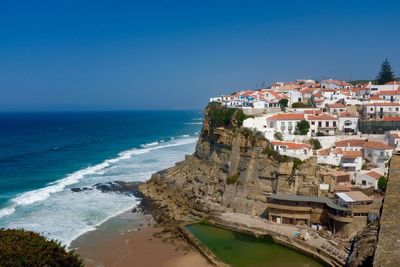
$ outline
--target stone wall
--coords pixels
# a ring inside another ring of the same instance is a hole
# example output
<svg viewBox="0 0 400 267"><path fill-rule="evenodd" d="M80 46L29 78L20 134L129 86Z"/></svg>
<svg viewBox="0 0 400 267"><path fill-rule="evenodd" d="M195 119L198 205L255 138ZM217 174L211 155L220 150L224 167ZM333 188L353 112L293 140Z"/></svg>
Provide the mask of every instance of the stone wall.
<svg viewBox="0 0 400 267"><path fill-rule="evenodd" d="M394 155L390 162L387 190L386 191L381 214L380 225L377 247L375 252L374 261L374 266L400 266L400 207L399 203L400 199L400 155Z"/></svg>

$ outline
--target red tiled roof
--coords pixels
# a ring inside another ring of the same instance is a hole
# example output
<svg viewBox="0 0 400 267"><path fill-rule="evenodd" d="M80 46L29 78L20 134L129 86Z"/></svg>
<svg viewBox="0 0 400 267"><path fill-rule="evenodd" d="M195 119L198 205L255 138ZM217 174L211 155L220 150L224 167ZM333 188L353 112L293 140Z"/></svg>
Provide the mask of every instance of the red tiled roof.
<svg viewBox="0 0 400 267"><path fill-rule="evenodd" d="M362 151L343 151L342 153L344 158L354 158L363 157Z"/></svg>
<svg viewBox="0 0 400 267"><path fill-rule="evenodd" d="M400 93L400 91L398 90L381 90L383 91L379 91L378 94L379 95L399 95Z"/></svg>
<svg viewBox="0 0 400 267"><path fill-rule="evenodd" d="M318 154L322 156L328 156L329 154L329 149L322 149L318 151Z"/></svg>
<svg viewBox="0 0 400 267"><path fill-rule="evenodd" d="M341 112L340 114L339 112L339 117L358 117L358 115L350 112Z"/></svg>
<svg viewBox="0 0 400 267"><path fill-rule="evenodd" d="M382 176L384 175L378 173L374 171L369 171L371 172L365 173L365 174L377 180Z"/></svg>
<svg viewBox="0 0 400 267"><path fill-rule="evenodd" d="M340 103L336 103L332 104L329 104L328 107L331 108L346 108L346 106L344 104Z"/></svg>
<svg viewBox="0 0 400 267"><path fill-rule="evenodd" d="M303 120L304 118L304 114L292 113L281 113L272 116L266 119L269 120Z"/></svg>
<svg viewBox="0 0 400 267"><path fill-rule="evenodd" d="M309 120L334 120L338 119L334 116L327 114L323 114L319 115L310 115L306 118Z"/></svg>
<svg viewBox="0 0 400 267"><path fill-rule="evenodd" d="M369 141L365 143L364 142L363 148L366 149L386 150L390 150L394 148L392 147L387 144L381 142L375 141Z"/></svg>
<svg viewBox="0 0 400 267"><path fill-rule="evenodd" d="M392 116L394 117L388 116L384 116L383 119L383 121L400 121L400 117L398 116Z"/></svg>
<svg viewBox="0 0 400 267"><path fill-rule="evenodd" d="M275 145L286 146L288 150L305 149L310 149L311 147L310 145L303 143L286 142L284 141L272 141L272 144Z"/></svg>
<svg viewBox="0 0 400 267"><path fill-rule="evenodd" d="M355 147L361 147L365 144L366 140L360 139L349 139L347 140L336 141L335 143L335 147L348 147L346 146Z"/></svg>
<svg viewBox="0 0 400 267"><path fill-rule="evenodd" d="M400 103L385 102L383 103L373 103L365 105L367 106L379 106L377 107L384 106L400 106Z"/></svg>
<svg viewBox="0 0 400 267"><path fill-rule="evenodd" d="M397 133L391 133L390 136L394 139L400 139L400 135Z"/></svg>
<svg viewBox="0 0 400 267"><path fill-rule="evenodd" d="M370 96L370 100L384 100L382 98L376 95L372 95L374 96Z"/></svg>

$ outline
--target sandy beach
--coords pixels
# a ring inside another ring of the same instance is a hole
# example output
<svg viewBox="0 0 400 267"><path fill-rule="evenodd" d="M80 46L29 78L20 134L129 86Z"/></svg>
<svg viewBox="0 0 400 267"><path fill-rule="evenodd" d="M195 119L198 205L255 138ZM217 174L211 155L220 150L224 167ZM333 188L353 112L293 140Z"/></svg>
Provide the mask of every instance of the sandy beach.
<svg viewBox="0 0 400 267"><path fill-rule="evenodd" d="M163 229L154 225L151 216L127 212L110 219L98 227L97 230L86 233L71 243L71 247L83 258L85 266L93 267L97 266L114 267L137 266L150 267L183 267L187 266L196 267L207 267L211 266L199 253L191 248L185 241L174 238L168 233L162 231Z"/></svg>

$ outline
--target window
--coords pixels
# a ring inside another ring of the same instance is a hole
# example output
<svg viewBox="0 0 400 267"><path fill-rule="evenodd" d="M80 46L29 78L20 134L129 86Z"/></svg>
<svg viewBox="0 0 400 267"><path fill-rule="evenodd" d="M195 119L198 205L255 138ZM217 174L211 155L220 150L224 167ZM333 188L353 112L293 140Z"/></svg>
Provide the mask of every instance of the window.
<svg viewBox="0 0 400 267"><path fill-rule="evenodd" d="M322 127L322 122L320 120L318 123L318 127Z"/></svg>
<svg viewBox="0 0 400 267"><path fill-rule="evenodd" d="M313 121L312 120L311 125L315 125L315 121Z"/></svg>
<svg viewBox="0 0 400 267"><path fill-rule="evenodd" d="M326 121L325 124L326 127L329 127L329 121Z"/></svg>
<svg viewBox="0 0 400 267"><path fill-rule="evenodd" d="M362 185L366 186L364 185L366 185L366 180L362 180Z"/></svg>
<svg viewBox="0 0 400 267"><path fill-rule="evenodd" d="M336 121L333 121L333 127L336 127Z"/></svg>

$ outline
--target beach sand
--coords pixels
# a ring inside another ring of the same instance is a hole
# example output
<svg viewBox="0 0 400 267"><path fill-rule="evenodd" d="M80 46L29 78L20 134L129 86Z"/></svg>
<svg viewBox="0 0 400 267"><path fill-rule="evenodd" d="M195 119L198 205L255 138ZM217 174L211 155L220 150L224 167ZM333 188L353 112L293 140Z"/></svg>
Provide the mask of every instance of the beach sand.
<svg viewBox="0 0 400 267"><path fill-rule="evenodd" d="M146 267L209 267L207 260L189 246L185 241L169 237L167 233L158 234L162 231L162 228L152 226L151 217L138 214L125 213L109 220L100 226L96 230L86 233L71 243L71 247L81 256L84 261L85 266L92 267L96 266L115 267L135 266Z"/></svg>

